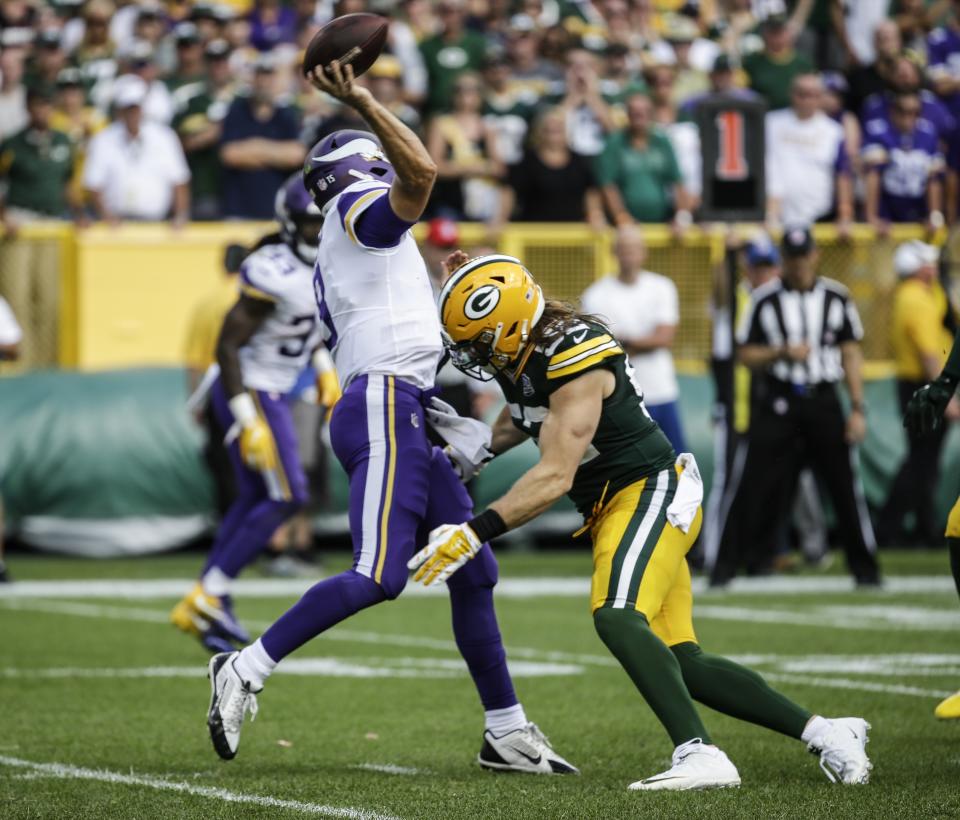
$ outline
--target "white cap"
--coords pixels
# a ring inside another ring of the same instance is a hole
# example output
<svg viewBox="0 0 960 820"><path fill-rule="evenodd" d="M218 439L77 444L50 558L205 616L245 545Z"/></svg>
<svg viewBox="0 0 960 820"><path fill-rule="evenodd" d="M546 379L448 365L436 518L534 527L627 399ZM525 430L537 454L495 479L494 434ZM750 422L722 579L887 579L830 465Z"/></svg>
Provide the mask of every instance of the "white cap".
<svg viewBox="0 0 960 820"><path fill-rule="evenodd" d="M894 266L898 276L905 277L913 275L924 266L936 264L939 254L935 247L919 240L912 240L901 244L897 248L894 255Z"/></svg>
<svg viewBox="0 0 960 820"><path fill-rule="evenodd" d="M139 76L129 74L119 77L114 84L112 101L117 110L129 107L142 105L147 95L148 89L146 83Z"/></svg>

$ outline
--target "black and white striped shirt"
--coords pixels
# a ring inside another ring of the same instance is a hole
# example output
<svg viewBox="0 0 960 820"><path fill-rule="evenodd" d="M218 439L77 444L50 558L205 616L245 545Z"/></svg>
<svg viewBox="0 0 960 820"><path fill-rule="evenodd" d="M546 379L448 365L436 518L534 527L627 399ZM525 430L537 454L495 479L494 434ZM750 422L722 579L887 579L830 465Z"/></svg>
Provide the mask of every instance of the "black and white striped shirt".
<svg viewBox="0 0 960 820"><path fill-rule="evenodd" d="M860 341L863 336L862 324L855 305L846 288L834 280L818 277L812 289L805 291L793 290L781 280L770 282L754 291L750 307L744 314L738 328L737 339L740 345L784 346L806 343L811 350L805 362L792 362L782 358L769 367L769 375L781 382L797 385L812 385L838 382L843 378L840 345L849 341Z"/></svg>

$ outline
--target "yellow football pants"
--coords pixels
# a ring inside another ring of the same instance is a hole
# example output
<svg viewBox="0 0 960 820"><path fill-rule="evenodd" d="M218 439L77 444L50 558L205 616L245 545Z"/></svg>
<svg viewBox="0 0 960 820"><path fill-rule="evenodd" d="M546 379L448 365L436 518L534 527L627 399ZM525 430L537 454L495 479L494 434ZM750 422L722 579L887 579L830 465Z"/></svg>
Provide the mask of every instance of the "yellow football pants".
<svg viewBox="0 0 960 820"><path fill-rule="evenodd" d="M696 640L692 619L692 598L691 577L685 556L696 539L702 523L702 510L698 509L695 519L687 534L666 521L666 511L673 498L677 484L677 470L665 470L658 474L637 482L618 492L603 509L591 527L594 566L591 585L591 612L603 607L632 608L644 614L654 633L669 646Z"/></svg>
<svg viewBox="0 0 960 820"><path fill-rule="evenodd" d="M946 529L945 536L949 538L960 538L960 498L959 496L949 515Z"/></svg>

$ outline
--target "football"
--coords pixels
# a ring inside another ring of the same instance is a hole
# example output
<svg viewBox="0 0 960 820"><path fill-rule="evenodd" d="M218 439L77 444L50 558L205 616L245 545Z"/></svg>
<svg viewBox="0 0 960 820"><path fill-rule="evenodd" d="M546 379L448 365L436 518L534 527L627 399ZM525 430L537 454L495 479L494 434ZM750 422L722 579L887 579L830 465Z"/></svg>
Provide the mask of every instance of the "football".
<svg viewBox="0 0 960 820"><path fill-rule="evenodd" d="M342 65L351 64L355 76L359 76L369 69L380 54L386 41L389 25L386 18L370 13L352 13L333 19L316 33L306 48L302 68L304 74L319 66L327 66L334 60L339 60Z"/></svg>

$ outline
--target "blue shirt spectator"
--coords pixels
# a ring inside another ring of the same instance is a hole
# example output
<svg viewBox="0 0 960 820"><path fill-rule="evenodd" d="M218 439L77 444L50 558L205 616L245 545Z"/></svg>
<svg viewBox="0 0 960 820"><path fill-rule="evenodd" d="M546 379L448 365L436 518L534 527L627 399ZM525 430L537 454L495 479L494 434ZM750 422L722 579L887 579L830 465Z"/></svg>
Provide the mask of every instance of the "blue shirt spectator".
<svg viewBox="0 0 960 820"><path fill-rule="evenodd" d="M250 93L236 98L230 106L223 123L220 145L220 157L225 169L222 189L223 213L227 218L273 219L275 193L290 173L302 165L306 150L298 139L300 128L299 118L294 108L275 100L275 76L272 65L262 58L256 69Z"/></svg>

